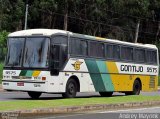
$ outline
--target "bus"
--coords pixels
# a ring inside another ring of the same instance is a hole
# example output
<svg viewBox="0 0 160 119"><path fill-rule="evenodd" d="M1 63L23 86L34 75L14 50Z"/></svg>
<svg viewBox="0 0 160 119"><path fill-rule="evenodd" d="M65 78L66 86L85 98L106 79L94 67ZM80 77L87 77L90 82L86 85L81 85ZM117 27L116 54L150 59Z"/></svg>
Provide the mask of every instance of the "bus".
<svg viewBox="0 0 160 119"><path fill-rule="evenodd" d="M132 43L111 39L79 34L67 31L55 29L32 29L28 30L25 30L13 32L8 35L7 53L4 66L2 84L4 90L11 91L19 91L28 92L28 94L31 98L35 99L39 98L42 93L46 93L61 94L65 98L72 98L76 97L77 92L98 92L102 97L112 96L113 92L117 92L124 93L127 95L139 95L141 91L156 91L158 87L159 58L158 53L158 48L154 45L148 44L144 44Z"/></svg>

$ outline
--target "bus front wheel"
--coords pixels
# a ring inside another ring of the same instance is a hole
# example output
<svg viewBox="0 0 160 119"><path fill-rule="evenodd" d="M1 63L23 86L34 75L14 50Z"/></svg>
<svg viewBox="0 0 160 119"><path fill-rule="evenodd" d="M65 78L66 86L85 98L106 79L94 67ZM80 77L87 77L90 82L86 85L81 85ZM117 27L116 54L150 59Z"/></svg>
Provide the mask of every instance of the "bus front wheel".
<svg viewBox="0 0 160 119"><path fill-rule="evenodd" d="M77 89L77 84L75 80L73 79L69 79L69 81L67 83L66 88L66 92L61 95L65 98L72 98L76 97Z"/></svg>
<svg viewBox="0 0 160 119"><path fill-rule="evenodd" d="M129 92L125 92L126 95L139 95L141 90L141 84L139 80L135 80L133 86L133 91Z"/></svg>
<svg viewBox="0 0 160 119"><path fill-rule="evenodd" d="M113 93L114 92L99 92L99 94L103 97L111 97Z"/></svg>
<svg viewBox="0 0 160 119"><path fill-rule="evenodd" d="M28 92L28 95L33 99L38 99L41 95L43 93L39 92Z"/></svg>

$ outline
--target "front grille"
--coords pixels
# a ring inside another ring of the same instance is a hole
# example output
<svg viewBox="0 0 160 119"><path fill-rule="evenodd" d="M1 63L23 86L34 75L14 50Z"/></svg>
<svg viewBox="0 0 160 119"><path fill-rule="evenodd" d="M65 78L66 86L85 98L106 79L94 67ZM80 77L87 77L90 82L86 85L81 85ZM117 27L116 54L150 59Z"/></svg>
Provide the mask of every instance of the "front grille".
<svg viewBox="0 0 160 119"><path fill-rule="evenodd" d="M24 76L12 76L12 79L32 79L32 77Z"/></svg>

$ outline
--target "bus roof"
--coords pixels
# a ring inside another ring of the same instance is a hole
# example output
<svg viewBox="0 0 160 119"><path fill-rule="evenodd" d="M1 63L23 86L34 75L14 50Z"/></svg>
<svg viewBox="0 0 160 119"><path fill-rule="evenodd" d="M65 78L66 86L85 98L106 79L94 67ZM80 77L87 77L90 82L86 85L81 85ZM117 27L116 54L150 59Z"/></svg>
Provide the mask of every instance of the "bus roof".
<svg viewBox="0 0 160 119"><path fill-rule="evenodd" d="M27 30L23 30L14 32L9 34L9 37L15 37L22 36L26 36L39 35L50 36L56 33L60 33L67 34L67 31L54 29L29 29Z"/></svg>
<svg viewBox="0 0 160 119"><path fill-rule="evenodd" d="M67 34L69 33L72 37L72 35L75 36L82 38L89 39L97 40L102 41L106 41L111 43L115 43L127 45L139 46L141 47L152 48L157 49L157 47L155 45L149 44L133 43L122 41L114 39L110 39L98 37L87 35L80 34L76 33L74 33L67 31L55 29L30 29L26 30L23 30L14 32L9 34L8 37L12 37L27 36L42 35L46 36L50 36L57 33Z"/></svg>

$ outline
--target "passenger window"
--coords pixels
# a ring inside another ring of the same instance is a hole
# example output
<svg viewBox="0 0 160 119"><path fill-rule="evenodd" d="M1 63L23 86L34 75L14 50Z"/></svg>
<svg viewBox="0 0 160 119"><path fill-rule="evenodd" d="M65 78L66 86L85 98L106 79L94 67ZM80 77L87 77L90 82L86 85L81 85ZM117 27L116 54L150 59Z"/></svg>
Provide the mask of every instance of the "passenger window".
<svg viewBox="0 0 160 119"><path fill-rule="evenodd" d="M106 53L107 59L119 60L120 58L120 46L119 45L111 44L107 44L106 47Z"/></svg>
<svg viewBox="0 0 160 119"><path fill-rule="evenodd" d="M153 64L157 64L157 53L158 52L154 51L147 50L146 53L146 57L147 63Z"/></svg>
<svg viewBox="0 0 160 119"><path fill-rule="evenodd" d="M129 61L133 61L133 48L122 46L121 49L121 59L124 60Z"/></svg>
<svg viewBox="0 0 160 119"><path fill-rule="evenodd" d="M88 46L87 41L76 38L71 38L71 42L70 40L71 44L70 42L71 46L71 49L70 50L71 54L79 56L83 55L81 56L87 56L88 54Z"/></svg>
<svg viewBox="0 0 160 119"><path fill-rule="evenodd" d="M108 59L113 59L113 45L107 44L106 47L106 55Z"/></svg>
<svg viewBox="0 0 160 119"><path fill-rule="evenodd" d="M55 61L59 61L59 64L57 63L59 65L59 69L61 69L64 65L67 59L67 52L68 54L67 45L67 37L63 36L56 36L52 39L51 44L51 51L54 51L52 52L51 53L51 59L53 59Z"/></svg>
<svg viewBox="0 0 160 119"><path fill-rule="evenodd" d="M135 49L135 61L138 62L143 62L141 63L145 62L145 50L143 49Z"/></svg>
<svg viewBox="0 0 160 119"><path fill-rule="evenodd" d="M113 45L113 58L117 60L120 59L120 46L118 45Z"/></svg>
<svg viewBox="0 0 160 119"><path fill-rule="evenodd" d="M97 57L105 58L104 57L104 50L105 52L104 48L104 44L103 43L95 42L90 42L90 56Z"/></svg>

